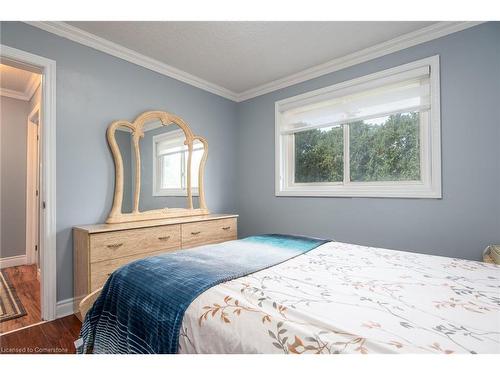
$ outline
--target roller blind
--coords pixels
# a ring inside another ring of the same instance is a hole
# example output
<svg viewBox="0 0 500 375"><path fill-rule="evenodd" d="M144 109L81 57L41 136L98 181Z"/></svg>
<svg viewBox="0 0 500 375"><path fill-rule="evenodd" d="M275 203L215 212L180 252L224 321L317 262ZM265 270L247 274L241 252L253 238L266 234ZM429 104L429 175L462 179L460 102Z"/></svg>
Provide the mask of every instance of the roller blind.
<svg viewBox="0 0 500 375"><path fill-rule="evenodd" d="M420 68L397 74L390 77L386 77L358 85L354 85L343 89L328 93L324 93L299 104L293 104L283 110L280 130L282 134L298 132L313 128L329 127L341 124L346 124L371 118L375 118L397 113L415 111L425 111L430 109L430 66Z"/></svg>
<svg viewBox="0 0 500 375"><path fill-rule="evenodd" d="M184 145L185 138L183 133L182 136L169 138L161 140L162 141L157 142L156 147L156 152L157 156L167 155L184 152L188 150L188 146ZM203 149L203 144L196 140L193 143L193 151Z"/></svg>

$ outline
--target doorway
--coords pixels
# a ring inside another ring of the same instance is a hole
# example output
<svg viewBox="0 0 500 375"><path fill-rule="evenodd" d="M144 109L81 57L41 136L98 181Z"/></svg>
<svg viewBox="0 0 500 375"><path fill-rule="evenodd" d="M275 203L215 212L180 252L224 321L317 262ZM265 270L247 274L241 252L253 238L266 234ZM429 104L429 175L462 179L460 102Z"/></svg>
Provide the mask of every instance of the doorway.
<svg viewBox="0 0 500 375"><path fill-rule="evenodd" d="M38 198L40 169L39 150L39 130L41 126L40 112L42 107L41 74L37 71L27 70L12 64L1 62L0 67L0 133L1 137L0 158L0 193L0 231L1 235L0 248L0 334L41 322L41 286L40 288L38 245L39 241L40 203Z"/></svg>
<svg viewBox="0 0 500 375"><path fill-rule="evenodd" d="M0 289L2 300L0 304L0 334L23 328L44 321L49 321L57 318L56 289L56 200L55 189L56 185L55 134L55 62L46 58L0 44L0 101L2 117L0 127L0 137L2 144L0 155L0 239ZM21 185L10 186L15 182L23 181ZM23 128L21 136L17 133ZM13 130L17 137L13 138ZM17 121L21 117L23 121Z"/></svg>

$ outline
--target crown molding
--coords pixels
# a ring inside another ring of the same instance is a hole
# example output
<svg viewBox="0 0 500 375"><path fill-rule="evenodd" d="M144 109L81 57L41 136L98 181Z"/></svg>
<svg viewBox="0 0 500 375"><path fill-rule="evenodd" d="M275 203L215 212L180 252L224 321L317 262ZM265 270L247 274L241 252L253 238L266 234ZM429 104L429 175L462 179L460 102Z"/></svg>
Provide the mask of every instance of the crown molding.
<svg viewBox="0 0 500 375"><path fill-rule="evenodd" d="M25 92L26 98L27 96L30 101L35 92L40 85L41 83L41 78L38 74L33 74L30 79L26 88Z"/></svg>
<svg viewBox="0 0 500 375"><path fill-rule="evenodd" d="M30 101L41 82L39 74L32 74L28 82L24 91L11 90L6 88L0 87L0 96L5 96L9 98L22 100L26 101Z"/></svg>
<svg viewBox="0 0 500 375"><path fill-rule="evenodd" d="M154 59L141 54L116 43L110 41L60 21L25 21L25 23L38 28L73 41L132 63L185 83L234 101L237 99L237 94L232 91L191 74Z"/></svg>
<svg viewBox="0 0 500 375"><path fill-rule="evenodd" d="M411 32L390 40L307 69L302 71L239 93L237 93L149 57L115 43L62 22L57 21L39 22L31 22L25 21L27 24L106 53L172 78L239 103L240 102L290 86L361 63L426 42L478 25L484 22L468 22L450 21L438 22L425 28Z"/></svg>
<svg viewBox="0 0 500 375"><path fill-rule="evenodd" d="M0 87L0 96L9 97L11 98L25 101L29 101L40 84L41 82L39 75L33 74L30 79L24 91L19 91Z"/></svg>
<svg viewBox="0 0 500 375"><path fill-rule="evenodd" d="M29 101L30 99L29 97L28 99L25 93L25 92L18 91L4 88L0 88L0 96L8 97L11 98L25 101Z"/></svg>
<svg viewBox="0 0 500 375"><path fill-rule="evenodd" d="M440 22L390 40L347 55L307 69L302 71L251 89L238 94L237 102L241 102L274 91L309 80L327 74L377 58L398 51L469 28L480 24L484 22L453 22Z"/></svg>

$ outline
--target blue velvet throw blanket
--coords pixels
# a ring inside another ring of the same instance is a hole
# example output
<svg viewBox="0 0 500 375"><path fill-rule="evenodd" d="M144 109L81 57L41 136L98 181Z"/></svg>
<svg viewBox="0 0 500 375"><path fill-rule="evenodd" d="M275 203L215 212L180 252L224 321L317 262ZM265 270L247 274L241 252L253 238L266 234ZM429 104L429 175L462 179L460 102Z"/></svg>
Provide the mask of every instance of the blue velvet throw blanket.
<svg viewBox="0 0 500 375"><path fill-rule="evenodd" d="M221 283L241 277L273 266L305 253L329 241L315 238L273 234L258 236L164 254L132 262L115 271L106 282L100 295L86 316L81 331L79 353L177 353L179 334L185 312L193 300L206 290Z"/></svg>

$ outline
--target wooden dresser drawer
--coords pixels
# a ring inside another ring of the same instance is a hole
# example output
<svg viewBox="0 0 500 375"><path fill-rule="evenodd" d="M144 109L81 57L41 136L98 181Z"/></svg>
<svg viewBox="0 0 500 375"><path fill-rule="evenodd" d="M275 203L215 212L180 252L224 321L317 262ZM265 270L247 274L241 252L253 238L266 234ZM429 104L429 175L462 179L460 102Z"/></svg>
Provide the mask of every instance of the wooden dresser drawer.
<svg viewBox="0 0 500 375"><path fill-rule="evenodd" d="M74 283L74 303L75 311L79 310L79 305L83 298L103 286L110 274L127 263L143 258L186 248L237 239L237 215L213 215L188 216L168 219L159 219L117 224L99 224L74 227L73 231L74 251L73 255Z"/></svg>
<svg viewBox="0 0 500 375"><path fill-rule="evenodd" d="M237 238L237 223L236 218L227 218L229 219L214 220L201 222L181 224L182 248L188 248L196 246L233 240Z"/></svg>
<svg viewBox="0 0 500 375"><path fill-rule="evenodd" d="M180 225L169 225L167 226L162 226L138 229L126 230L112 232L93 234L90 237L90 263L100 262L101 261L121 258L134 255L148 253L162 250L181 249L180 229Z"/></svg>
<svg viewBox="0 0 500 375"><path fill-rule="evenodd" d="M138 254L133 256L125 257L98 262L90 264L90 286L91 292L103 286L107 279L114 271L120 267L125 265L135 260L149 257L162 254L173 250L163 250L144 254Z"/></svg>

